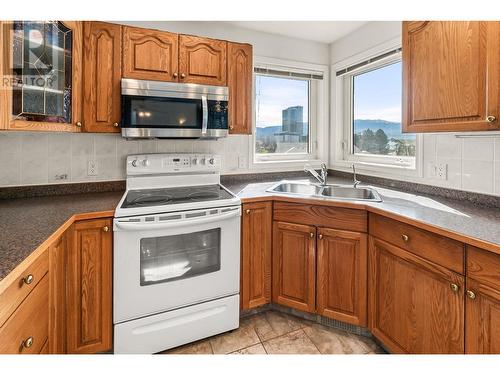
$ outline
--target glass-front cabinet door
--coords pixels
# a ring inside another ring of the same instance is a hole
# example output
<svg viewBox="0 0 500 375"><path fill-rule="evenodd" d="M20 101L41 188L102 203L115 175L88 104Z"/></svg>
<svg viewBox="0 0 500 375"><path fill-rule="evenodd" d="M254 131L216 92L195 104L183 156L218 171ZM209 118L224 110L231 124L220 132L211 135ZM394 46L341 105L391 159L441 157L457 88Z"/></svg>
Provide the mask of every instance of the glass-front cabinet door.
<svg viewBox="0 0 500 375"><path fill-rule="evenodd" d="M3 23L3 48L9 51L5 56L3 64L3 83L8 82L7 95L3 94L2 111L8 111L8 115L1 116L8 121L3 128L20 130L71 131L79 131L81 120L82 44L82 23L74 21L16 21Z"/></svg>

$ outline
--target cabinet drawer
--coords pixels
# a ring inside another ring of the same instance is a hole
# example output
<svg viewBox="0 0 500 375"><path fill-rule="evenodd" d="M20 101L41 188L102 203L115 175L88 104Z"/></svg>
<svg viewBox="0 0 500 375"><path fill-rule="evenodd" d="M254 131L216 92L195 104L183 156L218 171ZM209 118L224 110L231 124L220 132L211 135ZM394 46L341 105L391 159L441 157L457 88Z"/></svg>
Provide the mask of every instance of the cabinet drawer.
<svg viewBox="0 0 500 375"><path fill-rule="evenodd" d="M274 220L279 221L326 227L336 229L341 229L359 232L367 232L367 215L366 211L353 209L320 205L316 205L282 202L274 202Z"/></svg>
<svg viewBox="0 0 500 375"><path fill-rule="evenodd" d="M467 276L472 278L480 282L491 286L495 288L500 288L500 255L483 250L473 246L467 246Z"/></svg>
<svg viewBox="0 0 500 375"><path fill-rule="evenodd" d="M370 235L377 237L393 244L421 257L459 273L464 275L464 245L460 242L444 237L398 221L374 214L370 214L369 219L369 231Z"/></svg>
<svg viewBox="0 0 500 375"><path fill-rule="evenodd" d="M44 251L39 257L26 268L24 272L2 292L0 294L0 326L2 326L9 317L17 308L20 304L42 279L48 271L48 251Z"/></svg>
<svg viewBox="0 0 500 375"><path fill-rule="evenodd" d="M46 275L38 284L0 329L0 353L13 354L36 354L41 352L48 338L48 320L49 312L48 308L49 288L48 278Z"/></svg>

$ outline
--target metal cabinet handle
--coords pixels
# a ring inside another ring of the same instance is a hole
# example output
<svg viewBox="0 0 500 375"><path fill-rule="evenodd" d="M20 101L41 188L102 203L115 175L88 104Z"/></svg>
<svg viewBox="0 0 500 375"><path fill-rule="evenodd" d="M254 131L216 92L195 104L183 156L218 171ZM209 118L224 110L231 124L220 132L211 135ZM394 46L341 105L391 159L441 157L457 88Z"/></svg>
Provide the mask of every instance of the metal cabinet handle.
<svg viewBox="0 0 500 375"><path fill-rule="evenodd" d="M76 122L75 126L76 124L76 126L81 128L82 126L82 122L78 121L79 122Z"/></svg>
<svg viewBox="0 0 500 375"><path fill-rule="evenodd" d="M228 128L230 128L230 130L234 130L234 125L232 125Z"/></svg>
<svg viewBox="0 0 500 375"><path fill-rule="evenodd" d="M408 242L409 240L409 236L405 234L402 234L401 237L404 242Z"/></svg>
<svg viewBox="0 0 500 375"><path fill-rule="evenodd" d="M492 123L496 121L496 117L492 115L490 115L486 117L486 121L490 123Z"/></svg>
<svg viewBox="0 0 500 375"><path fill-rule="evenodd" d="M455 293L457 293L459 290L459 286L457 284L453 283L450 284L450 289Z"/></svg>
<svg viewBox="0 0 500 375"><path fill-rule="evenodd" d="M23 282L28 285L32 283L34 279L34 276L31 274L27 275L27 276L23 278Z"/></svg>
<svg viewBox="0 0 500 375"><path fill-rule="evenodd" d="M102 228L104 232L108 232L109 231L109 227L107 226L105 226Z"/></svg>
<svg viewBox="0 0 500 375"><path fill-rule="evenodd" d="M185 78L186 76L185 72L184 74L183 72L181 75L181 78Z"/></svg>
<svg viewBox="0 0 500 375"><path fill-rule="evenodd" d="M476 294L472 291L471 290L467 290L466 295L467 293L467 295L470 299L474 299L476 298Z"/></svg>
<svg viewBox="0 0 500 375"><path fill-rule="evenodd" d="M314 233L312 231L310 234L311 239L312 238L314 237Z"/></svg>
<svg viewBox="0 0 500 375"><path fill-rule="evenodd" d="M248 214L252 211L250 209L246 209L245 213L246 211L246 214Z"/></svg>
<svg viewBox="0 0 500 375"><path fill-rule="evenodd" d="M323 235L321 234L320 233L318 237L320 240L323 239Z"/></svg>
<svg viewBox="0 0 500 375"><path fill-rule="evenodd" d="M118 122L114 122L113 125L114 127L118 127L119 125L119 123Z"/></svg>
<svg viewBox="0 0 500 375"><path fill-rule="evenodd" d="M173 77L176 78L178 77L178 73L176 72L177 73L173 73Z"/></svg>
<svg viewBox="0 0 500 375"><path fill-rule="evenodd" d="M25 340L22 342L22 346L25 348L30 348L33 344L33 342L34 340L32 336L29 337Z"/></svg>

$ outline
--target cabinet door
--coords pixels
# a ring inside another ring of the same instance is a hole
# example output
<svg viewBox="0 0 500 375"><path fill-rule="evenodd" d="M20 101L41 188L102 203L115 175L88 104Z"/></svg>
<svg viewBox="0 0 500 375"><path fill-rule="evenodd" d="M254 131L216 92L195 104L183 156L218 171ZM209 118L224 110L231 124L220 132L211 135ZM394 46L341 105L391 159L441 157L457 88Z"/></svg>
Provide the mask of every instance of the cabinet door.
<svg viewBox="0 0 500 375"><path fill-rule="evenodd" d="M66 271L67 249L67 235L63 234L48 248L49 258L49 338L47 351L52 354L62 354L66 353L66 308L67 304L66 297Z"/></svg>
<svg viewBox="0 0 500 375"><path fill-rule="evenodd" d="M499 129L498 95L499 89L499 26L499 22L485 22L433 21L431 22L403 22L403 131L409 132L463 131L470 130L490 130Z"/></svg>
<svg viewBox="0 0 500 375"><path fill-rule="evenodd" d="M107 219L76 221L71 230L71 240L68 255L68 295L67 314L68 318L67 347L68 353L91 353L109 351L112 346L112 219Z"/></svg>
<svg viewBox="0 0 500 375"><path fill-rule="evenodd" d="M120 89L121 71L121 25L98 22L85 22L84 29L84 64L83 87L83 127L86 132L120 132L119 126L121 113L121 93Z"/></svg>
<svg viewBox="0 0 500 375"><path fill-rule="evenodd" d="M271 298L271 250L272 244L271 240L272 222L272 202L257 202L255 203L248 203L243 205L242 228L241 280L241 305L242 309L254 308L269 303Z"/></svg>
<svg viewBox="0 0 500 375"><path fill-rule="evenodd" d="M227 51L227 42L218 40L185 35L180 35L179 42L179 60L180 82L187 83L195 83L209 85L220 85L225 86L227 81L226 76L227 59L226 55Z"/></svg>
<svg viewBox="0 0 500 375"><path fill-rule="evenodd" d="M319 314L334 319L361 326L366 326L367 306L367 234L322 228L318 228L317 257L317 310Z"/></svg>
<svg viewBox="0 0 500 375"><path fill-rule="evenodd" d="M176 82L178 79L178 34L160 31L129 27L123 27L123 78L165 81L171 81Z"/></svg>
<svg viewBox="0 0 500 375"><path fill-rule="evenodd" d="M3 22L2 27L3 72L22 83L0 94L0 119L5 121L3 127L10 130L31 131L68 131L79 132L82 121L82 60L83 24L79 21L17 21L13 22Z"/></svg>
<svg viewBox="0 0 500 375"><path fill-rule="evenodd" d="M500 291L480 283L477 281L469 278L467 279L466 306L467 315L466 324L466 353L473 354L500 354Z"/></svg>
<svg viewBox="0 0 500 375"><path fill-rule="evenodd" d="M370 237L369 262L369 327L373 334L393 353L432 354L464 353L464 277L380 240Z"/></svg>
<svg viewBox="0 0 500 375"><path fill-rule="evenodd" d="M228 43L228 73L227 84L229 88L229 128L231 134L251 134L252 130L252 118L253 68L253 59L252 46L247 44L232 43Z"/></svg>
<svg viewBox="0 0 500 375"><path fill-rule="evenodd" d="M315 312L315 272L316 268L315 261L316 235L316 228L312 226L279 222L274 222L273 233L273 302L307 312Z"/></svg>

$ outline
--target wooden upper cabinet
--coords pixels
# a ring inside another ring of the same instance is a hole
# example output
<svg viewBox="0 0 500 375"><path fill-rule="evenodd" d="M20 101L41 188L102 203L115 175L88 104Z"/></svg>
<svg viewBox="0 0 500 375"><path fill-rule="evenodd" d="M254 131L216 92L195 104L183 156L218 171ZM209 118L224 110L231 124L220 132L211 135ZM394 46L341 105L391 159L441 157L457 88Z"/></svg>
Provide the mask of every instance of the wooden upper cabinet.
<svg viewBox="0 0 500 375"><path fill-rule="evenodd" d="M243 204L242 229L241 280L241 303L242 309L247 309L254 308L269 303L271 299L271 255L272 239L271 235L272 227L272 202L256 202Z"/></svg>
<svg viewBox="0 0 500 375"><path fill-rule="evenodd" d="M120 132L119 126L121 114L121 91L120 87L121 75L121 25L98 22L85 22L84 29L84 50L83 107L83 129L87 132Z"/></svg>
<svg viewBox="0 0 500 375"><path fill-rule="evenodd" d="M231 134L251 134L252 130L252 104L253 82L253 50L251 45L228 42L228 64L227 84L229 88L229 130Z"/></svg>
<svg viewBox="0 0 500 375"><path fill-rule="evenodd" d="M315 312L315 306L316 238L316 228L313 226L280 222L274 222L273 235L273 291L272 289L273 302L307 312Z"/></svg>
<svg viewBox="0 0 500 375"><path fill-rule="evenodd" d="M403 132L475 131L500 129L499 95L500 41L500 22L458 21L440 21L410 22L403 22Z"/></svg>
<svg viewBox="0 0 500 375"><path fill-rule="evenodd" d="M367 234L323 228L318 228L317 251L317 312L323 316L360 326L366 326L367 318Z"/></svg>
<svg viewBox="0 0 500 375"><path fill-rule="evenodd" d="M220 85L225 86L227 81L226 73L227 71L227 42L219 40L205 38L187 35L180 35L179 40L179 67L180 77L179 82L186 83L195 83L209 85Z"/></svg>
<svg viewBox="0 0 500 375"><path fill-rule="evenodd" d="M178 52L179 46L178 42L179 38L178 34L161 31L129 27L123 27L123 71L122 76L126 78L165 81L172 81L176 82L178 79Z"/></svg>
<svg viewBox="0 0 500 375"><path fill-rule="evenodd" d="M68 276L67 284L68 292L67 315L67 352L71 354L103 352L111 349L112 343L112 219L97 219L76 222L70 231L70 238L68 256Z"/></svg>
<svg viewBox="0 0 500 375"><path fill-rule="evenodd" d="M369 329L391 352L417 354L464 354L464 302L465 282L464 277L436 264L432 263L381 240L370 237L369 272Z"/></svg>

